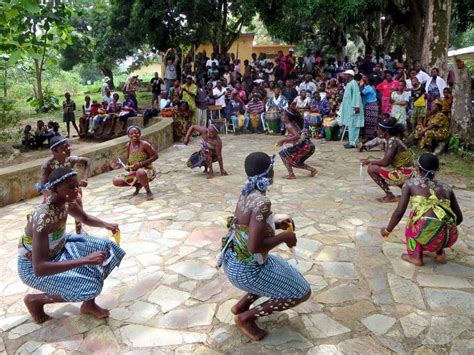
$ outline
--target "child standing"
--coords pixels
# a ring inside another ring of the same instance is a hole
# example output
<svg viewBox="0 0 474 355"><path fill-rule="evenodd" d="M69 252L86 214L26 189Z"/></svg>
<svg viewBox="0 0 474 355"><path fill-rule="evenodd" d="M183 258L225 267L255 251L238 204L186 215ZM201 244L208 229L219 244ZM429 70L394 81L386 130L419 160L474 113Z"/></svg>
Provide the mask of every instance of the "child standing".
<svg viewBox="0 0 474 355"><path fill-rule="evenodd" d="M63 121L66 122L67 126L67 138L71 137L70 136L70 123L73 123L72 124L76 130L76 131L79 136L79 129L75 121L75 116L74 111L76 110L76 106L75 102L71 99L71 97L70 93L66 92L64 96L65 96L65 100L63 103Z"/></svg>
<svg viewBox="0 0 474 355"><path fill-rule="evenodd" d="M381 230L382 237L387 237L403 217L409 202L411 201L412 206L405 232L407 254L402 254L401 259L418 266L423 266L423 251L434 252L437 263L445 264L447 260L444 249L452 246L458 238L457 226L464 220L454 192L449 186L434 179L439 167L439 161L435 154L425 153L419 157L417 164L418 176L410 180L403 186L401 198L397 207L393 214L387 227Z"/></svg>

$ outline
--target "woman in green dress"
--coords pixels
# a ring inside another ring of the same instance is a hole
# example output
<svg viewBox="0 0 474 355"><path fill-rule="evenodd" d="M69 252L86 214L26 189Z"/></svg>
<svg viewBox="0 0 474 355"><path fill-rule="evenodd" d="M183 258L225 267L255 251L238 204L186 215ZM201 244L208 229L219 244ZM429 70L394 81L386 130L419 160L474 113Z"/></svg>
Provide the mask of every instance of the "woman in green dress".
<svg viewBox="0 0 474 355"><path fill-rule="evenodd" d="M156 151L151 145L151 144L141 139L141 131L139 127L135 126L130 126L127 131L130 141L127 146L127 165L123 165L126 171L123 173L116 176L113 180L114 186L135 186L136 189L133 196L137 195L142 187L145 188L147 195L147 200L152 200L153 196L148 183L153 180L157 174L152 164L159 157ZM119 168L123 163L118 162L113 165L114 168Z"/></svg>

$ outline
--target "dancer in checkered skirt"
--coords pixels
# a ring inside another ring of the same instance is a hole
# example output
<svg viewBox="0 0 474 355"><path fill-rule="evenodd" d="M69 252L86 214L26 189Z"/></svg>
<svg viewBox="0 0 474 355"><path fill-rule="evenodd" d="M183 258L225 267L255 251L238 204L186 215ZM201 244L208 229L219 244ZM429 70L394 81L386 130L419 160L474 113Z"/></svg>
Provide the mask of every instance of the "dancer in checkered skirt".
<svg viewBox="0 0 474 355"><path fill-rule="evenodd" d="M218 259L218 267L223 265L225 273L232 284L247 293L231 310L236 324L247 336L256 341L263 339L268 333L264 330L259 328L255 322L259 317L267 316L276 311L282 311L293 307L306 300L310 297L311 291L309 284L298 271L279 256L269 254L270 250L285 242L290 249L296 245L296 237L293 232L287 231L275 234L275 229L287 229L295 223L290 219L274 223L270 200L265 195L267 188L272 182L274 157L270 158L266 153L257 152L249 155L245 161L245 168L249 181L245 186L239 199L234 215L228 219L228 233L223 239L223 247ZM250 307L259 297L267 297L269 300L251 309Z"/></svg>
<svg viewBox="0 0 474 355"><path fill-rule="evenodd" d="M106 228L114 233L119 232L118 225L108 223L85 213L82 208L77 202L77 197L79 193L79 182L75 171L67 167L61 167L51 172L46 187L52 194L45 202L38 206L33 214L29 216L24 235L20 238L18 253L18 271L20 279L27 285L42 292L41 294L29 294L25 296L24 302L36 323L42 323L51 318L44 311L44 305L61 302L82 302L81 313L90 314L103 319L109 315L109 311L100 307L95 303L95 299L101 292L104 281L113 269L120 264L125 253L114 241L82 235L69 235L65 230L68 214L89 226Z"/></svg>

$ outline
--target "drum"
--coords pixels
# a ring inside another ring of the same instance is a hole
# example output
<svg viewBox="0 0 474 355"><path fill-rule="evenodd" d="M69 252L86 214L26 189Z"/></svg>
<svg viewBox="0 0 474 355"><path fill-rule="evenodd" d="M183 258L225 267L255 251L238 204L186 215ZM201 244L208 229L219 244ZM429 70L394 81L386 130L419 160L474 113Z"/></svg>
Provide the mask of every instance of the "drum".
<svg viewBox="0 0 474 355"><path fill-rule="evenodd" d="M280 132L280 128L281 124L280 114L278 111L274 110L275 111L268 111L265 116L266 121L268 126L268 129L269 133L275 133L275 134Z"/></svg>
<svg viewBox="0 0 474 355"><path fill-rule="evenodd" d="M321 124L322 120L321 114L313 112L309 114L308 122L309 130L309 134L311 138L317 138L318 134L318 129Z"/></svg>
<svg viewBox="0 0 474 355"><path fill-rule="evenodd" d="M174 112L174 109L170 107L171 108L165 108L160 111L161 116L168 117L172 117Z"/></svg>
<svg viewBox="0 0 474 355"><path fill-rule="evenodd" d="M259 124L260 114L250 114L250 122L253 129L258 129Z"/></svg>
<svg viewBox="0 0 474 355"><path fill-rule="evenodd" d="M245 116L243 115L238 115L237 118L238 129L240 129L244 127L245 121Z"/></svg>

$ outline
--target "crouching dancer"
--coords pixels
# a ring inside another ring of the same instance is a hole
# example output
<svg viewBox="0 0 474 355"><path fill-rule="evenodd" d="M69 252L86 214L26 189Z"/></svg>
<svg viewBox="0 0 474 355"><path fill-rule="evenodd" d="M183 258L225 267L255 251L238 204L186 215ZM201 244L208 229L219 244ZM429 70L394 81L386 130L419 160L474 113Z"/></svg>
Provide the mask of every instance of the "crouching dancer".
<svg viewBox="0 0 474 355"><path fill-rule="evenodd" d="M410 201L412 206L405 232L407 253L400 256L404 260L418 266L423 266L423 252L430 252L435 253L435 259L438 263L445 264L447 259L444 249L451 247L458 240L458 232L457 227L463 220L463 216L454 192L448 185L434 179L439 167L439 160L433 153L423 153L419 158L417 164L418 176L410 180L403 186L401 199L386 228L381 230L382 237L387 237L403 217Z"/></svg>
<svg viewBox="0 0 474 355"><path fill-rule="evenodd" d="M245 170L249 180L242 190L234 215L228 219L228 233L223 239L223 247L217 261L218 268L223 265L225 273L232 284L247 293L231 310L236 324L245 334L255 341L261 340L267 335L266 331L258 327L255 321L260 317L267 316L276 311L282 311L295 306L305 301L310 297L311 291L309 284L298 271L279 256L269 254L270 250L285 242L289 248L296 246L296 237L293 232L285 231L275 235L275 229L286 229L294 222L290 219L274 223L270 199L265 196L267 188L271 184L274 175L273 168L274 157L270 158L267 154L260 152L249 154L245 161ZM259 297L269 297L267 301L251 309L250 307Z"/></svg>
<svg viewBox="0 0 474 355"><path fill-rule="evenodd" d="M65 230L68 214L88 226L105 228L115 233L119 230L117 225L108 223L85 213L77 201L79 190L79 183L76 172L64 166L51 171L46 188L52 192L45 203L40 204L28 219L24 234L19 241L18 260L18 270L20 279L28 286L44 293L38 294L29 294L25 296L24 302L36 323L42 323L51 318L44 311L44 305L61 302L82 302L81 313L90 314L103 319L109 315L109 311L100 307L95 303L95 299L102 290L104 280L115 267L119 265L125 253L114 241L82 235L69 235Z"/></svg>

